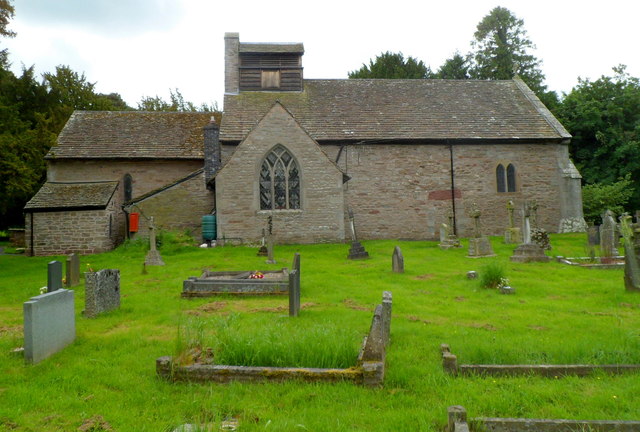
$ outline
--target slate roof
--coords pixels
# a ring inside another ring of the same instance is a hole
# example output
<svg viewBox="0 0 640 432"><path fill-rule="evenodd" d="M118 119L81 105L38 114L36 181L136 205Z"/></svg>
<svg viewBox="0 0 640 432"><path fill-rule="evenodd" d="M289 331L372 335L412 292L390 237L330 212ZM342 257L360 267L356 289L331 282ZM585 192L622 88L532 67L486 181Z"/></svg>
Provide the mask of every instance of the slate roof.
<svg viewBox="0 0 640 432"><path fill-rule="evenodd" d="M212 113L154 112L124 111L75 111L59 135L56 146L52 147L46 157L48 159L73 158L120 158L203 159L203 127L208 124Z"/></svg>
<svg viewBox="0 0 640 432"><path fill-rule="evenodd" d="M269 53L278 53L304 54L304 48L302 43L240 43L239 52L242 53L262 53L260 54Z"/></svg>
<svg viewBox="0 0 640 432"><path fill-rule="evenodd" d="M278 99L314 139L320 142L343 141L428 141L456 140L565 141L571 136L520 79L500 81L458 80L393 80L371 79L305 80L303 92L242 92L236 95L225 95L220 137L223 142L240 142Z"/></svg>
<svg viewBox="0 0 640 432"><path fill-rule="evenodd" d="M92 209L102 209L106 208L114 193L118 185L118 181L104 181L102 182L75 182L71 183L63 182L46 182L30 201L25 205L25 211L42 211Z"/></svg>

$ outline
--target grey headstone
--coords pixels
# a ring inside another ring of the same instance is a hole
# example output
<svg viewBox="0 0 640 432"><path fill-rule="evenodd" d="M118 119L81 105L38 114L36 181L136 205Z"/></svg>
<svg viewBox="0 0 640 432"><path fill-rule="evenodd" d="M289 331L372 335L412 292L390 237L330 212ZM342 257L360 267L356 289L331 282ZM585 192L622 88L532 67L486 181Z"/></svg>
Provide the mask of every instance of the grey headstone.
<svg viewBox="0 0 640 432"><path fill-rule="evenodd" d="M398 246L396 246L393 253L392 258L392 271L396 273L404 273L404 259L401 250Z"/></svg>
<svg viewBox="0 0 640 432"><path fill-rule="evenodd" d="M48 292L52 292L57 290L62 289L62 263L58 261L52 261L48 263L48 267L47 288Z"/></svg>
<svg viewBox="0 0 640 432"><path fill-rule="evenodd" d="M93 318L100 314L120 307L120 277L119 270L109 269L105 269L97 272L85 273L85 316L89 318Z"/></svg>
<svg viewBox="0 0 640 432"><path fill-rule="evenodd" d="M613 211L607 210L602 217L602 224L600 227L600 240L601 250L603 257L610 257L617 256L618 252L617 248L618 244L618 234L617 225L615 221Z"/></svg>
<svg viewBox="0 0 640 432"><path fill-rule="evenodd" d="M25 360L30 363L37 363L62 349L73 342L75 338L75 322L74 291L65 289L60 289L55 291L46 293L32 298L23 304L24 318L24 346Z"/></svg>
<svg viewBox="0 0 640 432"><path fill-rule="evenodd" d="M600 243L600 230L599 232L600 227L598 226L589 226L587 230L588 238L588 245L593 246L599 245Z"/></svg>
<svg viewBox="0 0 640 432"><path fill-rule="evenodd" d="M80 266L80 260L77 254L73 253L68 256L66 260L66 286L69 287L75 286L79 284Z"/></svg>
<svg viewBox="0 0 640 432"><path fill-rule="evenodd" d="M269 264L275 264L276 262L274 258L274 254L273 250L274 246L273 237L270 233L267 237L267 258L266 263Z"/></svg>

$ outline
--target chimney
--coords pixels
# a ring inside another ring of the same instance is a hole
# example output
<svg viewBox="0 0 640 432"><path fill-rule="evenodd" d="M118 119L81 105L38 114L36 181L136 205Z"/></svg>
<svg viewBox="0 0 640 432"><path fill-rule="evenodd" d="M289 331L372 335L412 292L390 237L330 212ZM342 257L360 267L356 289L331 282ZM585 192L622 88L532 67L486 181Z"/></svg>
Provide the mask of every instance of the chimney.
<svg viewBox="0 0 640 432"><path fill-rule="evenodd" d="M221 164L221 150L219 140L219 127L215 120L216 119L212 116L209 124L203 127L204 137L204 163L205 183L207 184L212 179L219 169Z"/></svg>
<svg viewBox="0 0 640 432"><path fill-rule="evenodd" d="M225 33L225 94L235 94L239 93L239 48L240 44L239 39L239 33Z"/></svg>

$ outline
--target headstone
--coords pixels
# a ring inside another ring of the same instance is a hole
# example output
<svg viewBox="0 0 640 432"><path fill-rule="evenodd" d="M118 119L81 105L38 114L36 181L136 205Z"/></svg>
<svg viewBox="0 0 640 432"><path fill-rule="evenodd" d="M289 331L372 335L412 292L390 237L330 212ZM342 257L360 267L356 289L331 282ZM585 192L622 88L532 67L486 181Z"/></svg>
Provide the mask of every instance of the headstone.
<svg viewBox="0 0 640 432"><path fill-rule="evenodd" d="M274 258L274 250L273 237L270 233L267 237L267 258L266 263L269 264L275 264L276 262Z"/></svg>
<svg viewBox="0 0 640 432"><path fill-rule="evenodd" d="M77 254L73 253L67 257L66 262L66 287L71 287L75 286L79 284L80 266L80 260Z"/></svg>
<svg viewBox="0 0 640 432"><path fill-rule="evenodd" d="M523 231L524 237L524 243L520 244L514 251L510 259L513 262L547 262L551 259L547 256L546 256L543 249L536 243L532 242L530 218L532 209L531 206L525 203L523 214L523 223L524 227Z"/></svg>
<svg viewBox="0 0 640 432"><path fill-rule="evenodd" d="M48 292L52 292L57 290L62 289L62 263L58 261L52 261L48 263L47 289Z"/></svg>
<svg viewBox="0 0 640 432"><path fill-rule="evenodd" d="M588 240L588 245L591 246L595 246L600 244L600 227L596 225L597 226L590 226L587 228Z"/></svg>
<svg viewBox="0 0 640 432"><path fill-rule="evenodd" d="M625 288L627 291L640 292L640 232L637 232L631 222L631 216L625 214L620 216L620 228L624 238L625 260L624 280L625 284Z"/></svg>
<svg viewBox="0 0 640 432"><path fill-rule="evenodd" d="M84 313L86 317L93 318L100 314L120 307L120 275L119 270L110 269L107 269L96 272L85 273L85 309Z"/></svg>
<svg viewBox="0 0 640 432"><path fill-rule="evenodd" d="M263 228L262 232L262 236L261 245L258 251L257 256L268 256L268 252L265 241L265 231Z"/></svg>
<svg viewBox="0 0 640 432"><path fill-rule="evenodd" d="M522 242L521 233L520 228L515 227L514 212L515 207L514 206L513 201L509 200L506 207L508 212L509 226L505 229L504 236L504 244L518 244Z"/></svg>
<svg viewBox="0 0 640 432"><path fill-rule="evenodd" d="M301 292L300 285L300 254L295 252L292 266L292 270L289 275L289 317L296 317L299 315L300 307L300 296Z"/></svg>
<svg viewBox="0 0 640 432"><path fill-rule="evenodd" d="M156 235L155 230L154 219L155 218L151 217L149 223L149 234L150 248L145 259L145 265L152 266L163 266L165 265L159 252L156 248Z"/></svg>
<svg viewBox="0 0 640 432"><path fill-rule="evenodd" d="M23 305L24 317L24 346L25 360L30 363L37 363L62 349L73 342L75 338L75 320L74 291L65 289L58 290L33 297Z"/></svg>
<svg viewBox="0 0 640 432"><path fill-rule="evenodd" d="M602 224L600 227L600 232L601 250L602 256L608 258L618 256L618 234L617 225L614 218L614 214L611 210L607 210L602 217Z"/></svg>
<svg viewBox="0 0 640 432"><path fill-rule="evenodd" d="M488 237L482 236L480 228L480 219L481 213L477 205L473 203L470 210L469 215L474 221L474 236L469 239L469 244L468 257L473 258L492 256L496 256L495 255Z"/></svg>
<svg viewBox="0 0 640 432"><path fill-rule="evenodd" d="M457 237L454 233L453 227L454 222L453 211L448 214L449 224L443 223L440 229L440 239L439 248L445 250L452 248L458 248L462 247Z"/></svg>
<svg viewBox="0 0 640 432"><path fill-rule="evenodd" d="M404 273L404 259L401 250L398 246L396 246L392 255L392 271L395 273Z"/></svg>
<svg viewBox="0 0 640 432"><path fill-rule="evenodd" d="M350 208L348 211L350 230L351 228L352 242L351 247L347 258L352 260L359 259L365 259L369 258L369 254L362 245L357 239L354 217L353 213Z"/></svg>
<svg viewBox="0 0 640 432"><path fill-rule="evenodd" d="M389 291L383 291L382 308L381 320L382 324L382 338L385 346L388 346L390 342L390 330L392 310L392 293Z"/></svg>

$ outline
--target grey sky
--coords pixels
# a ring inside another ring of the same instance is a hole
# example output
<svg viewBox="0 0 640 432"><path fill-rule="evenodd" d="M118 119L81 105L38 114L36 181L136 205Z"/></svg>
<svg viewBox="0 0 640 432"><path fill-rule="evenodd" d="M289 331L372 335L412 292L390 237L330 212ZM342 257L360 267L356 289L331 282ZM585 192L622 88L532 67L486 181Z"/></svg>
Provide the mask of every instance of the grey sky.
<svg viewBox="0 0 640 432"><path fill-rule="evenodd" d="M570 91L579 77L596 79L603 74L609 75L613 66L626 64L631 75L640 76L640 59L638 55L640 3L636 0L585 1L539 0L461 0L450 2L424 0L391 2L328 0L317 2L290 0L226 2L206 0L14 0L16 16L10 27L18 33L17 37L0 41L1 46L9 48L15 72L19 72L22 63L35 66L38 73L54 70L57 65L64 64L79 72L84 72L101 93L119 92L132 107L144 96L160 96L167 99L170 88L178 88L187 100L199 103L223 102L223 37L225 32L239 32L242 42L303 42L305 46L303 65L305 78L341 78L384 51L398 52L421 59L435 70L457 50L464 54L469 51L476 25L495 5L506 7L523 20L530 39L538 46L534 54L541 60L548 87L561 93Z"/></svg>

